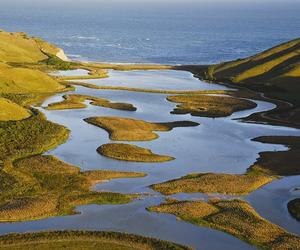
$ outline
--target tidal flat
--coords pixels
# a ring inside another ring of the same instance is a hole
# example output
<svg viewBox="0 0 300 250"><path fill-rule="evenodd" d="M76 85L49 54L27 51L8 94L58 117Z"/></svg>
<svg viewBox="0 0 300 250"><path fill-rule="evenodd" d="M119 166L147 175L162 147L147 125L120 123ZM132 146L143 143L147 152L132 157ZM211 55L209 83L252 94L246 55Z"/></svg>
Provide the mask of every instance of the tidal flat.
<svg viewBox="0 0 300 250"><path fill-rule="evenodd" d="M242 123L234 119L249 115L251 113L275 108L273 104L262 101L253 101L258 105L253 109L236 112L227 117L213 119L206 117L195 117L188 114L180 116L181 120L191 121L202 125L194 127L179 127L167 132L156 132L159 136L156 140L127 142L140 147L146 148L163 155L176 156L175 160L167 162L146 163L117 161L97 154L96 150L100 145L115 142L108 138L106 131L84 121L87 117L115 117L142 120L152 123L172 123L178 121L178 116L170 114L175 104L167 101L168 93L126 92L115 90L101 90L76 86L77 89L48 98L42 105L47 107L50 103L62 101L65 94L72 94L87 95L122 102L130 103L137 108L137 112L130 112L93 106L88 103L86 109L54 110L48 110L40 109L50 121L63 125L70 130L70 140L47 152L70 164L80 167L82 171L99 170L138 172L148 174L142 178L123 178L97 184L94 189L103 192L127 194L145 193L156 194L149 189L150 185L176 179L194 172L211 172L215 173L244 174L247 168L254 163L260 151L286 150L285 146L274 144L265 144L250 140L263 135L299 135L297 130L265 125ZM222 247L234 249L252 249L252 246L226 233L205 227L200 227L174 219L172 216L162 214L158 215L147 212L146 207L157 205L164 201L164 196L153 197L150 195L123 205L83 205L74 209L80 214L68 216L47 218L28 222L2 223L0 229L1 233L59 229L102 230L110 230L142 234L187 245L199 249L203 247L211 249L219 249L218 242L222 241ZM146 71L145 77L167 85L165 88L172 92L173 78L186 79L186 89L189 89L188 83L192 76L188 73L179 71L168 71L169 80L162 76L160 71ZM194 79L200 88L191 91L216 91L221 94L232 90L220 85L210 84ZM143 72L129 72L123 71L118 73L118 78L129 85L133 80L143 76ZM268 215L270 207L266 205L260 215ZM109 78L97 79L99 86ZM289 215L280 212L282 219ZM110 73L110 80L114 81L114 74ZM182 234L183 230L190 235ZM208 196L203 194L205 200Z"/></svg>
<svg viewBox="0 0 300 250"><path fill-rule="evenodd" d="M198 172L206 172L236 174L244 174L262 151L287 150L285 146L273 144L265 144L250 140L263 135L298 135L298 130L265 125L244 123L234 119L249 115L251 113L275 108L273 104L261 100L255 101L257 108L236 112L228 117L212 119L205 117L195 117L188 114L180 116L181 119L200 123L199 127L179 127L167 132L155 132L160 136L156 140L148 141L135 141L133 145L150 149L159 154L177 156L174 161L159 163L145 163L118 161L97 154L96 150L100 145L115 142L108 138L106 131L84 121L87 117L114 117L142 120L153 123L165 123L178 121L178 116L170 114L175 104L165 100L169 94L140 92L126 92L115 90L102 90L76 86L76 91L72 91L66 94L80 94L111 99L118 102L130 102L137 108L137 112L125 112L120 110L106 109L87 104L86 109L70 110L43 110L48 118L67 127L71 130L71 140L48 152L64 160L87 170L104 169L140 172L148 174L145 178L123 179L118 179L96 185L96 190L124 193L128 194L137 193L154 193L148 187L153 184L179 178L188 174ZM203 227L177 221L167 215L154 215L146 211L146 207L157 205L163 201L163 196L158 197L144 196L142 200L137 200L125 205L112 206L108 205L103 206L91 205L78 207L79 215L47 219L23 224L25 228L46 229L71 228L103 230L112 229L153 236L187 245L191 245L197 249L203 246L210 249L218 249L217 239L222 240L222 246L234 249L251 249L251 246L225 233ZM220 85L203 83L196 78L200 88L192 91L220 91L220 95L232 90ZM173 81L161 78L161 71L148 71L144 74L149 78L149 74L163 85L168 83L170 92ZM118 72L118 78L129 85L135 72ZM190 74L179 71L170 71L173 80L179 75L179 79L183 77L190 79ZM49 98L42 106L62 100L63 94L59 94L54 97ZM265 206L260 215L264 216L269 214L269 206ZM13 224L8 227L8 231L15 231L20 224ZM96 80L99 86L110 78ZM182 230L188 232L190 236L182 235ZM289 215L281 212L282 219ZM204 194L200 196L205 199L209 196ZM142 72L137 72L139 77L143 76ZM110 79L115 74L111 74ZM73 153L77 151L81 154Z"/></svg>

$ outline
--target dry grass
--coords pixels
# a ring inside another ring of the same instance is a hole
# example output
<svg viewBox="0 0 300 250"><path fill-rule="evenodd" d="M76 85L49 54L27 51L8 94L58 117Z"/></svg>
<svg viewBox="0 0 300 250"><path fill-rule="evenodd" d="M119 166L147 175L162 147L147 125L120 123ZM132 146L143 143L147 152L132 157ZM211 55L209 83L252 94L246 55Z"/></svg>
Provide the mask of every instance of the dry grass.
<svg viewBox="0 0 300 250"><path fill-rule="evenodd" d="M56 47L40 39L27 36L24 32L18 32L12 33L8 32L0 31L0 61L7 62L23 62L31 63L40 61L45 59L48 57L44 54L47 53L55 55L59 52L59 48Z"/></svg>
<svg viewBox="0 0 300 250"><path fill-rule="evenodd" d="M31 114L29 111L15 103L7 99L3 98L0 97L0 108L1 106L0 113L0 121L4 121L21 120L29 117Z"/></svg>
<svg viewBox="0 0 300 250"><path fill-rule="evenodd" d="M119 143L108 143L110 144L105 144L99 147L97 150L101 155L112 158L118 160L126 161L141 162L161 162L170 161L174 159L173 157L162 155L154 154L151 150L139 147L134 145Z"/></svg>
<svg viewBox="0 0 300 250"><path fill-rule="evenodd" d="M13 93L17 94L22 93L45 93L62 91L66 89L66 87L60 84L55 80L46 74L38 70L31 69L19 67L12 67L0 62L0 93Z"/></svg>
<svg viewBox="0 0 300 250"><path fill-rule="evenodd" d="M51 232L40 232L20 234L13 234L2 236L0 236L0 249L20 250L25 248L30 249L51 249L55 250L62 249L82 249L121 250L141 249L139 250L178 250L191 249L191 248L170 242L147 237L124 233L117 232L89 231L53 231Z"/></svg>
<svg viewBox="0 0 300 250"><path fill-rule="evenodd" d="M52 110L74 109L80 109L88 107L83 103L86 101L90 101L90 104L95 106L99 106L107 108L130 111L136 111L136 106L135 108L132 104L126 103L114 103L107 99L95 97L87 95L71 94L63 96L64 100L63 101L49 104L47 108L45 109Z"/></svg>
<svg viewBox="0 0 300 250"><path fill-rule="evenodd" d="M153 123L135 119L115 117L92 117L84 120L89 123L104 129L109 133L111 140L126 141L145 141L154 140L160 136L152 131L170 131L175 127L198 126L199 124L194 122L184 121L173 122L163 123Z"/></svg>
<svg viewBox="0 0 300 250"><path fill-rule="evenodd" d="M298 175L300 174L300 169L299 165L300 159L300 137L286 136L264 136L253 139L256 141L264 143L277 144L282 144L287 146L290 148L286 151L277 151L263 152L259 153L259 157L257 160L250 168L255 170L260 171L269 175L279 175L283 176Z"/></svg>
<svg viewBox="0 0 300 250"><path fill-rule="evenodd" d="M223 117L228 116L237 111L255 108L256 104L251 101L224 96L219 96L197 95L179 95L175 96L171 96L167 97L168 101L179 103L176 107L171 113L176 114L190 114L194 116L217 117Z"/></svg>
<svg viewBox="0 0 300 250"><path fill-rule="evenodd" d="M111 204L128 203L137 195L125 195L116 193L91 191L90 189L95 183L116 178L127 178L144 177L145 175L141 173L129 172L116 172L105 170L82 172L78 168L63 162L51 156L33 156L14 162L13 165L6 164L0 173L0 179L2 179L0 201L0 222L30 220L53 216L69 214L74 214L74 207L81 205L94 203L97 204Z"/></svg>
<svg viewBox="0 0 300 250"><path fill-rule="evenodd" d="M149 211L163 213L169 213L174 215L181 219L200 226L205 226L226 232L232 235L257 246L263 249L299 249L300 242L300 238L295 235L289 233L280 227L262 218L247 202L240 200L217 200L208 202L200 201L182 201L170 200L165 203L148 208Z"/></svg>
<svg viewBox="0 0 300 250"><path fill-rule="evenodd" d="M162 183L152 185L151 188L158 192L168 195L179 193L217 193L235 195L245 195L252 192L257 189L266 184L274 180L274 178L266 175L260 174L253 174L249 173L241 175L235 174L226 174L204 173L199 174L190 174L181 178L169 181Z"/></svg>
<svg viewBox="0 0 300 250"><path fill-rule="evenodd" d="M287 206L288 208L289 213L296 219L299 221L300 221L300 198L296 198L296 199L289 201Z"/></svg>
<svg viewBox="0 0 300 250"><path fill-rule="evenodd" d="M96 69L107 69L122 70L126 71L133 70L162 70L173 69L173 66L156 64L120 64L100 63L81 63L81 66L85 66Z"/></svg>

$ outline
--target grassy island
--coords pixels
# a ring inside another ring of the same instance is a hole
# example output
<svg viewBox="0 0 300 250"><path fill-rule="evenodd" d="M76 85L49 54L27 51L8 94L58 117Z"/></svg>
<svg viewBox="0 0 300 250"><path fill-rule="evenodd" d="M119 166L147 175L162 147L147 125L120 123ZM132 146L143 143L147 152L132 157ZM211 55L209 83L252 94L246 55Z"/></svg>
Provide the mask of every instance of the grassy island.
<svg viewBox="0 0 300 250"><path fill-rule="evenodd" d="M299 249L300 238L297 236L287 232L282 228L262 218L247 202L240 200L216 200L207 202L201 201L186 201L168 200L168 201L159 205L148 208L149 211L153 212L173 214L180 219L187 221L196 225L209 227L226 232L254 245L262 249Z"/></svg>
<svg viewBox="0 0 300 250"><path fill-rule="evenodd" d="M108 143L110 144L105 144L101 146L97 149L98 153L99 153L104 156L118 160L128 161L139 162L161 162L170 161L174 159L173 157L162 155L154 154L151 150L139 147L134 145L121 143Z"/></svg>
<svg viewBox="0 0 300 250"><path fill-rule="evenodd" d="M127 118L113 117L92 117L84 120L89 123L104 129L109 133L111 140L124 141L145 141L154 140L160 136L152 131L169 131L176 127L196 126L200 125L198 123L189 121L182 121L162 123L156 123L148 122L141 120Z"/></svg>
<svg viewBox="0 0 300 250"><path fill-rule="evenodd" d="M297 220L300 221L300 198L296 198L296 199L289 201L287 205L289 213Z"/></svg>
<svg viewBox="0 0 300 250"><path fill-rule="evenodd" d="M73 94L68 94L70 95L65 95L63 96L64 100L63 101L49 104L47 108L48 110L52 110L73 109L80 109L85 108L88 106L87 105L83 103L86 101L90 101L90 104L95 106L99 106L107 108L130 111L136 111L137 109L132 104L126 103L116 103L112 102L109 100L104 98L100 98L87 95Z"/></svg>
<svg viewBox="0 0 300 250"><path fill-rule="evenodd" d="M133 249L148 250L191 250L192 248L184 246L174 243L153 238L118 232L90 231L51 231L49 232L26 233L22 234L11 234L3 236L0 236L0 249L18 250L27 248L36 250L39 249L62 249L77 250L81 249L94 250L129 250Z"/></svg>
<svg viewBox="0 0 300 250"><path fill-rule="evenodd" d="M224 117L228 116L237 111L255 108L256 104L254 102L243 99L233 98L234 97L220 96L198 95L177 95L175 96L171 96L167 97L167 100L172 102L179 103L176 107L171 113L174 114L190 114L194 116L217 117Z"/></svg>
<svg viewBox="0 0 300 250"><path fill-rule="evenodd" d="M179 193L216 193L234 195L245 195L254 191L264 185L274 180L276 178L261 174L257 174L250 171L247 173L242 175L236 174L222 174L210 173L190 174L181 178L169 181L162 183L152 185L151 188L158 192L168 195Z"/></svg>
<svg viewBox="0 0 300 250"><path fill-rule="evenodd" d="M74 214L74 208L79 205L89 204L93 203L98 204L117 204L130 202L137 195L126 195L116 193L91 191L90 189L95 183L116 178L142 177L146 175L132 172L95 171L81 172L79 168L63 162L51 156L33 156L22 159L16 161L10 165L6 164L0 171L0 176L1 182L0 187L1 191L0 200L0 222L8 222L38 219L51 216Z"/></svg>

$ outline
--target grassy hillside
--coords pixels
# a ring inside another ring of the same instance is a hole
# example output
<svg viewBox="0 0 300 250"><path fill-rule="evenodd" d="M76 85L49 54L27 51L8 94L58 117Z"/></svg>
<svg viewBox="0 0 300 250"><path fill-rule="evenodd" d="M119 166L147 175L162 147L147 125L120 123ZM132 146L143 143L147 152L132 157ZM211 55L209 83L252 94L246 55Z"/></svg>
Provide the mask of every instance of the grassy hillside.
<svg viewBox="0 0 300 250"><path fill-rule="evenodd" d="M27 36L25 33L21 32L12 33L3 31L0 31L0 61L5 62L14 62L31 63L35 63L44 60L48 58L47 54L55 55L59 55L60 49L55 46L50 44L46 42L41 39Z"/></svg>
<svg viewBox="0 0 300 250"><path fill-rule="evenodd" d="M18 67L12 67L4 63L0 63L0 93L37 93L54 92L63 90L66 87L61 85L55 80L46 74L38 70L31 69Z"/></svg>
<svg viewBox="0 0 300 250"><path fill-rule="evenodd" d="M239 59L235 61L227 62L216 65L210 66L208 73L210 77L215 78L223 78L232 80L232 82L253 82L254 80L258 83L263 83L273 81L276 79L279 79L285 76L289 76L300 77L300 70L299 66L300 60L300 39L296 39L262 52L256 55L243 59Z"/></svg>
<svg viewBox="0 0 300 250"><path fill-rule="evenodd" d="M24 108L13 102L5 98L1 98L0 96L0 108L1 106L0 113L0 121L19 120L21 120L29 117L30 116L30 112Z"/></svg>
<svg viewBox="0 0 300 250"><path fill-rule="evenodd" d="M190 65L176 66L175 69L183 70L187 70L191 72L196 76L202 79L214 82L220 82L248 88L248 89L263 93L265 97L272 98L278 107L272 111L257 113L247 118L246 120L264 122L275 125L281 125L295 127L300 127L300 64L300 38L287 42L247 58L222 63L213 65Z"/></svg>

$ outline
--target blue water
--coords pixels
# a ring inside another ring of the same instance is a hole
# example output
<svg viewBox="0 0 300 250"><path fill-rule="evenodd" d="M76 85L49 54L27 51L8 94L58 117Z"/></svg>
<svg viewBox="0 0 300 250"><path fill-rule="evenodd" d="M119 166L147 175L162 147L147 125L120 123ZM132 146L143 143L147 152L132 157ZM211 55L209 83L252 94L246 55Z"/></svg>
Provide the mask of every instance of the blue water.
<svg viewBox="0 0 300 250"><path fill-rule="evenodd" d="M45 4L43 0L33 6L27 4L35 0L21 1L23 6L11 5L10 1L0 0L0 28L11 31L25 31L32 35L39 36L56 44L64 49L73 59L109 62L124 62L182 64L204 64L244 57L283 42L300 36L300 0L275 1L269 0L252 3L244 3L249 1L233 1L236 3L202 4L200 0L193 4L179 5L174 4L154 6L146 5L133 6L125 3L107 6L103 2L83 5L74 1L60 1L62 4Z"/></svg>

